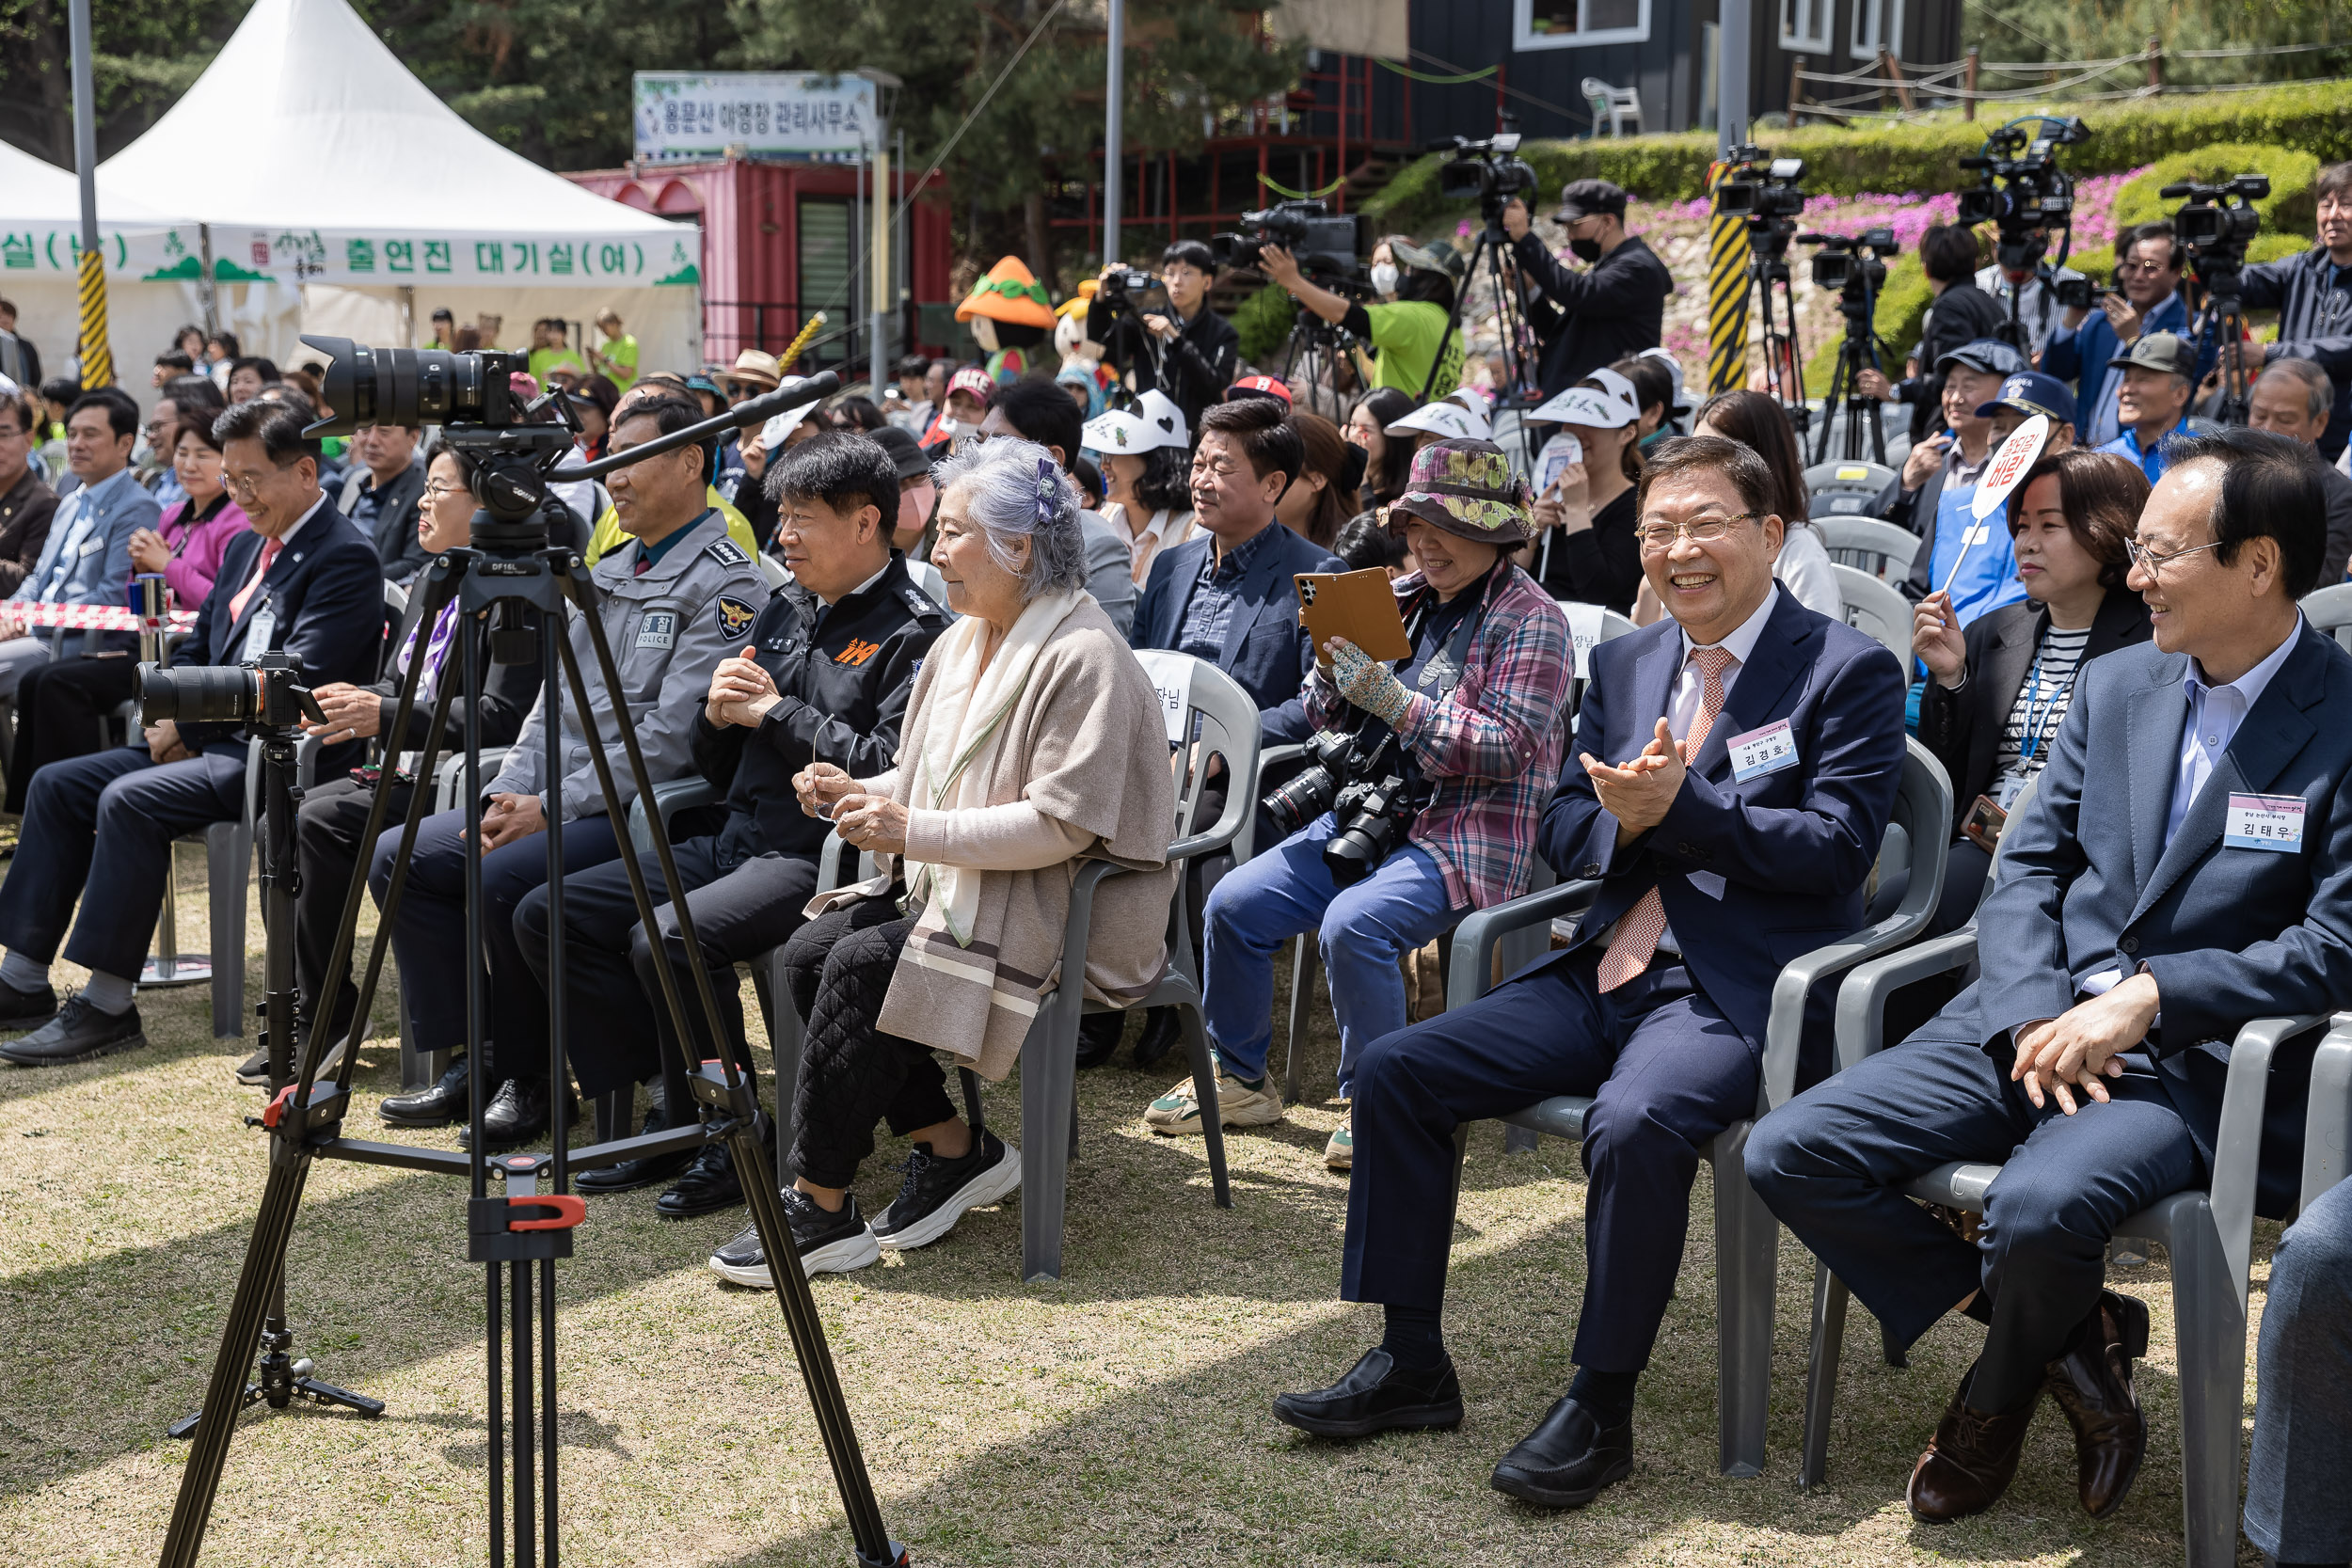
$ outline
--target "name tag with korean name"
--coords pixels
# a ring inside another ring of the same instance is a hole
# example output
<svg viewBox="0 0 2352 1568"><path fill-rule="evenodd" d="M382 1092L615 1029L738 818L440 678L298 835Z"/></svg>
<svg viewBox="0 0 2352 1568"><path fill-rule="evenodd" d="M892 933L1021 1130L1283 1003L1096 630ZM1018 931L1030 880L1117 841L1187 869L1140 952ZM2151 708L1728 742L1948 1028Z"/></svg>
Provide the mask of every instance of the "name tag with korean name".
<svg viewBox="0 0 2352 1568"><path fill-rule="evenodd" d="M2297 852L2302 848L2306 803L2299 797L2233 794L2229 797L2223 841L2226 847L2282 852Z"/></svg>
<svg viewBox="0 0 2352 1568"><path fill-rule="evenodd" d="M1789 721L1785 719L1728 739L1727 751L1736 782L1743 782L1793 767L1799 759Z"/></svg>
<svg viewBox="0 0 2352 1568"><path fill-rule="evenodd" d="M635 647L666 650L674 649L677 625L676 612L668 610L649 610L641 620L635 642Z"/></svg>
<svg viewBox="0 0 2352 1568"><path fill-rule="evenodd" d="M262 605L256 609L247 623L244 642L244 650L247 657L270 650L276 628L277 611L273 601L265 597Z"/></svg>

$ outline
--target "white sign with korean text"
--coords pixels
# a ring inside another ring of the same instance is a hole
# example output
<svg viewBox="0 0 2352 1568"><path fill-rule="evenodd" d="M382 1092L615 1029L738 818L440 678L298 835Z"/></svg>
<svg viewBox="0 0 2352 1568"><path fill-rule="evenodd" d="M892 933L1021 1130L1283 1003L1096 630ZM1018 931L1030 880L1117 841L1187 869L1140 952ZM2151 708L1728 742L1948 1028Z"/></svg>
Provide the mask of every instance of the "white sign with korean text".
<svg viewBox="0 0 2352 1568"><path fill-rule="evenodd" d="M793 154L824 158L853 158L878 135L874 83L859 76L813 72L721 72L642 71L634 73L635 149L639 160L716 159L737 146L751 154Z"/></svg>

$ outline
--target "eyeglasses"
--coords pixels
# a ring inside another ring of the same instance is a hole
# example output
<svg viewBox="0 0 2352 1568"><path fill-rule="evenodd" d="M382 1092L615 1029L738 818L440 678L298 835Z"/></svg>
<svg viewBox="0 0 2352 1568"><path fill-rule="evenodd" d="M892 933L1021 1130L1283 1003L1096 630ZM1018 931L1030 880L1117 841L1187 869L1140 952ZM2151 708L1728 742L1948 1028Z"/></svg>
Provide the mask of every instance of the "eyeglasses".
<svg viewBox="0 0 2352 1568"><path fill-rule="evenodd" d="M469 495L466 485L446 483L437 481L428 481L421 494L421 499L428 503L435 502L443 497L453 495Z"/></svg>
<svg viewBox="0 0 2352 1568"><path fill-rule="evenodd" d="M1655 522L1645 525L1635 531L1643 551L1649 553L1661 553L1670 548L1677 537L1686 538L1694 544L1708 544L1723 540L1732 523L1754 519L1756 514L1711 515L1689 520L1677 524Z"/></svg>
<svg viewBox="0 0 2352 1568"><path fill-rule="evenodd" d="M2218 541L2170 552L2161 552L2151 549L2135 539L2125 541L2125 548L2130 561L2153 578L2157 577L2165 566L2186 557L2220 547Z"/></svg>

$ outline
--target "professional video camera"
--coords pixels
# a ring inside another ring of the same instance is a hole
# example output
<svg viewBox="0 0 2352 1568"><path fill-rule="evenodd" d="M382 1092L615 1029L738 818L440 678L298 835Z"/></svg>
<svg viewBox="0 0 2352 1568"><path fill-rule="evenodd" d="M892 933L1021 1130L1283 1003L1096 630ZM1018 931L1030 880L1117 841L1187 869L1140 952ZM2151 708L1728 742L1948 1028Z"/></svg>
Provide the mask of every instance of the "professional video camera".
<svg viewBox="0 0 2352 1568"><path fill-rule="evenodd" d="M1326 275L1345 277L1355 272L1357 257L1357 227L1354 218L1330 216L1325 203L1318 199L1290 199L1267 209L1241 214L1242 230L1211 236L1211 250L1219 266L1257 268L1264 246L1271 245L1290 251L1304 269L1323 282Z"/></svg>
<svg viewBox="0 0 2352 1568"><path fill-rule="evenodd" d="M1361 732L1325 730L1311 736L1303 747L1309 766L1261 802L1279 834L1286 838L1328 810L1335 816L1336 831L1322 849L1325 863L1337 885L1350 886L1371 875L1403 841L1421 805L1414 778L1392 734L1384 730L1367 751Z"/></svg>
<svg viewBox="0 0 2352 1568"><path fill-rule="evenodd" d="M2057 164L2057 148L2082 143L2090 133L2080 119L2034 115L2015 119L1991 132L1979 153L1960 159L1960 167L1979 172L1979 185L1959 193L1957 218L1964 226L1994 223L1998 229L1997 257L2002 269L2019 282L2034 276L2054 230L2071 234L2074 181Z"/></svg>
<svg viewBox="0 0 2352 1568"><path fill-rule="evenodd" d="M2162 187L2162 198L2185 202L2170 217L2176 235L2194 260L2201 279L2211 287L2215 274L2226 268L2232 274L2243 266L2248 245L2259 231L2261 219L2253 204L2271 196L2270 179L2262 174L2241 174L2221 184L2181 182Z"/></svg>
<svg viewBox="0 0 2352 1568"><path fill-rule="evenodd" d="M1875 308L1888 277L1887 262L1899 252L1891 227L1881 226L1851 237L1810 231L1795 236L1799 242L1818 246L1812 264L1812 279L1818 287L1837 291L1845 330L1823 406L1823 417L1811 460L1826 461L1836 412L1843 408L1844 458L1883 461L1883 414L1877 400L1861 392L1858 378L1865 370L1880 370L1880 344L1875 329ZM1863 444L1866 426L1871 445L1867 450Z"/></svg>
<svg viewBox="0 0 2352 1568"><path fill-rule="evenodd" d="M1784 258L1806 198L1801 184L1805 166L1801 158L1772 158L1764 148L1745 143L1730 152L1731 175L1717 186L1718 212L1744 219L1752 250L1759 261L1777 261Z"/></svg>
<svg viewBox="0 0 2352 1568"><path fill-rule="evenodd" d="M1812 277L1817 287L1837 291L1849 301L1872 295L1883 289L1887 275L1885 262L1899 254L1899 247L1891 228L1881 226L1851 238L1811 231L1795 236L1798 242L1820 246L1813 260Z"/></svg>
<svg viewBox="0 0 2352 1568"><path fill-rule="evenodd" d="M1484 220L1490 225L1500 226L1503 208L1514 198L1531 202L1539 180L1532 166L1517 155L1523 136L1518 132L1501 132L1480 141L1459 136L1432 144L1432 150L1452 150L1455 155L1439 167L1440 196L1447 200L1478 200Z"/></svg>
<svg viewBox="0 0 2352 1568"><path fill-rule="evenodd" d="M228 723L277 729L290 728L305 718L322 725L327 721L304 682L300 661L273 649L239 665L169 668L158 663L139 663L135 673L135 694L140 705L142 723Z"/></svg>

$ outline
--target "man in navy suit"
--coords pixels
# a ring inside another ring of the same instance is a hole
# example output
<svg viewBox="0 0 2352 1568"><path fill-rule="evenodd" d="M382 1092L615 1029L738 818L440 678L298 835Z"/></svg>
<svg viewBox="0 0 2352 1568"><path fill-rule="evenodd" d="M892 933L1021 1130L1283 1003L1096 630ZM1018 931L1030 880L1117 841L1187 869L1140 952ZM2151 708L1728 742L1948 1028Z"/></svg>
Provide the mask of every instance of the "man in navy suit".
<svg viewBox="0 0 2352 1568"><path fill-rule="evenodd" d="M1864 887L1893 808L1903 752L1904 673L1892 655L1864 635L1805 609L1772 581L1784 520L1769 512L1770 470L1750 448L1716 436L1663 442L1644 471L1636 504L1644 573L1670 618L1595 649L1573 754L1543 819L1540 852L1563 877L1599 882L1575 942L1470 1006L1377 1040L1365 1053L1356 1077L1356 1141L1342 1287L1345 1298L1385 1305L1386 1337L1334 1386L1275 1401L1279 1419L1331 1437L1459 1422L1461 1390L1438 1328L1452 1235L1455 1128L1566 1092L1596 1098L1585 1130L1587 1276L1570 1389L1494 1471L1496 1488L1547 1507L1579 1507L1630 1470L1632 1395L1675 1287L1700 1147L1756 1108L1772 988L1784 963L1861 927Z"/></svg>
<svg viewBox="0 0 2352 1568"><path fill-rule="evenodd" d="M31 784L17 855L0 892L0 1029L38 1029L0 1047L0 1058L25 1067L78 1061L145 1044L132 993L161 904L174 837L212 823L242 814L249 736L241 726L164 721L130 746L44 767ZM231 541L179 664L234 665L275 648L297 659L310 684L373 681L383 634L382 577L373 543L328 503L317 482L319 443L304 436L308 409L257 400L227 409L215 423L230 493L250 518L251 531ZM91 971L88 984L58 1008L48 967L71 921L65 958ZM357 744L322 752L323 775L357 760Z"/></svg>
<svg viewBox="0 0 2352 1568"><path fill-rule="evenodd" d="M2352 999L2352 657L2303 623L2296 602L2313 586L2325 542L2325 499L2315 462L2284 437L2237 429L2185 441L2141 513L2127 582L2149 602L2154 641L2090 661L2030 807L2006 826L1998 883L1979 911L1980 978L1903 1044L1813 1087L1758 1123L1746 1150L1748 1176L1766 1203L1867 1306L1896 1343L1910 1343L1948 1311L1989 1324L1985 1348L1947 1409L1907 1489L1914 1515L1936 1523L1988 1509L2014 1475L2026 1429L2046 1387L2074 1427L2080 1501L2096 1517L2122 1504L2145 1444L2130 1363L2147 1348L2146 1305L2103 1291L2104 1248L2119 1221L2208 1177L2233 1036L2256 1016L2334 1012ZM2312 1037L2274 1062L2259 1212L2291 1208ZM2005 1162L1973 1245L1902 1195L1906 1182L1947 1162Z"/></svg>

